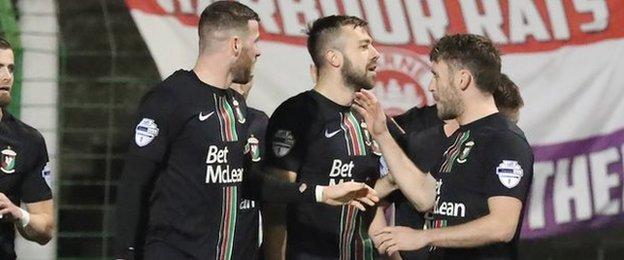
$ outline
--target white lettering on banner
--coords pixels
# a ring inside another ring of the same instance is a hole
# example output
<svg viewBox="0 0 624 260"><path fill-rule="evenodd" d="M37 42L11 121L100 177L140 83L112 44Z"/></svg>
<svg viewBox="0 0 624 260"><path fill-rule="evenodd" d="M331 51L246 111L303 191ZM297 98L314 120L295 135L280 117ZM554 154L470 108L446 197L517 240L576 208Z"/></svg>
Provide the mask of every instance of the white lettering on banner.
<svg viewBox="0 0 624 260"><path fill-rule="evenodd" d="M618 152L616 147L590 154L590 160L592 179L592 184L594 212L601 215L614 215L620 212L620 204L619 199L611 199L610 192L611 189L620 185L620 180L618 176L609 171L609 165L618 162Z"/></svg>
<svg viewBox="0 0 624 260"><path fill-rule="evenodd" d="M315 1L278 0L279 10L281 11L282 19L282 24L284 29L284 33L288 35L295 36L305 36L305 29L308 22L312 22L320 17L318 10L315 5ZM300 20L300 14L303 18L303 20Z"/></svg>
<svg viewBox="0 0 624 260"><path fill-rule="evenodd" d="M408 25L401 3L401 0L387 0L381 3L385 3L385 8L381 8L380 1L363 1L364 10L367 15L370 30L376 41L383 44L406 44L410 42L410 37ZM387 26L384 21L388 22Z"/></svg>
<svg viewBox="0 0 624 260"><path fill-rule="evenodd" d="M565 40L570 39L570 31L565 11L563 4L561 0L546 0L546 4L549 15L550 21L552 28L554 38L558 40Z"/></svg>
<svg viewBox="0 0 624 260"><path fill-rule="evenodd" d="M467 30L470 33L484 35L490 38L494 43L507 43L508 41L502 29L503 21L503 17L500 5L498 0L481 0L484 10L482 15L478 9L477 0L465 0L459 2L461 5Z"/></svg>
<svg viewBox="0 0 624 260"><path fill-rule="evenodd" d="M426 0L429 16L425 12L422 1L405 1L407 12L415 42L420 45L430 46L436 38L438 39L444 36L449 23L448 16L444 4L442 0Z"/></svg>
<svg viewBox="0 0 624 260"><path fill-rule="evenodd" d="M585 220L590 218L592 214L591 203L591 197L589 183L587 159L585 156L575 156L570 166L570 160L566 158L558 161L554 183L554 208L555 223L567 223L572 221L572 215L571 204L574 203L576 216L577 220ZM568 170L572 168L571 172Z"/></svg>
<svg viewBox="0 0 624 260"><path fill-rule="evenodd" d="M546 41L551 39L548 32L537 8L531 0L509 0L509 9L510 39L512 43L519 43L526 42L528 36L532 36L539 41Z"/></svg>
<svg viewBox="0 0 624 260"><path fill-rule="evenodd" d="M544 161L535 163L534 168L535 172L531 189L527 215L528 229L535 230L545 228L549 222L558 225L587 220L597 216L611 216L624 213L624 197L614 196L614 191L622 192L624 188L623 174L619 171L624 165L624 144L620 147L610 147L587 154L577 155L571 158L561 158L554 161ZM546 203L550 194L545 193L549 190L549 185L553 185L552 194L552 205ZM554 215L546 215L546 209L552 206ZM548 180L553 180L551 184Z"/></svg>
<svg viewBox="0 0 624 260"><path fill-rule="evenodd" d="M501 44L523 44L533 40L543 43L551 41L571 40L572 31L583 31L573 35L578 41L583 41L585 37L594 37L599 32L606 32L609 27L610 17L609 8L611 4L616 8L619 4L614 3L615 0L604 1L590 0L505 0L464 0L460 1L426 0L411 1L405 0L319 0L315 1L293 0L238 0L257 12L261 20L261 25L265 33L273 34L269 41L292 41L292 38L281 39L274 36L304 37L304 30L309 23L322 16L341 14L351 15L366 19L369 23L371 35L379 44L394 45L403 45L413 43L419 46L429 46L437 39L450 32L458 32L465 28L465 32L484 35L490 38L493 42ZM153 4L157 5L167 13L179 16L185 26L197 26L188 19L190 14L200 15L204 8L215 0L154 0ZM580 20L580 16L592 18ZM615 37L604 35L597 38Z"/></svg>
<svg viewBox="0 0 624 260"><path fill-rule="evenodd" d="M277 22L274 17L276 11L276 7L273 2L273 0L240 0L240 2L248 6L257 12L261 21L262 27L266 33L280 34L281 30Z"/></svg>
<svg viewBox="0 0 624 260"><path fill-rule="evenodd" d="M581 30L586 33L597 32L606 29L608 25L609 13L606 1L584 0L574 0L573 2L576 10L581 13L588 12L592 13L593 17L594 18L592 22L585 23L580 26Z"/></svg>
<svg viewBox="0 0 624 260"><path fill-rule="evenodd" d="M531 196L528 208L528 224L531 229L539 229L545 227L545 216L544 203L548 179L554 175L554 163L550 161L540 162L534 164L534 172L540 174L534 174L530 192Z"/></svg>

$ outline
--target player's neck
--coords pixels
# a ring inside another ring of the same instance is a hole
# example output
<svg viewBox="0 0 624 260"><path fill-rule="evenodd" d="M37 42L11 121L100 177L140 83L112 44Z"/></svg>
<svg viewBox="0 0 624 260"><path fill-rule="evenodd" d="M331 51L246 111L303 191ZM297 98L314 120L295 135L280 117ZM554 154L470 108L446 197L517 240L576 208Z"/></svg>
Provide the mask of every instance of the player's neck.
<svg viewBox="0 0 624 260"><path fill-rule="evenodd" d="M197 76L202 82L215 87L223 89L228 89L232 82L232 76L230 70L228 66L223 66L223 61L219 62L218 59L212 56L200 56L197 61L195 66L193 69Z"/></svg>
<svg viewBox="0 0 624 260"><path fill-rule="evenodd" d="M332 77L325 74L321 74L318 78L317 84L314 86L314 90L318 92L327 98L336 103L343 106L350 106L355 96L353 88L346 86L343 82L342 77Z"/></svg>
<svg viewBox="0 0 624 260"><path fill-rule="evenodd" d="M490 94L486 96L480 96L477 98L468 98L464 100L464 112L456 119L460 125L465 125L485 117L498 112L498 110L496 106L493 98Z"/></svg>

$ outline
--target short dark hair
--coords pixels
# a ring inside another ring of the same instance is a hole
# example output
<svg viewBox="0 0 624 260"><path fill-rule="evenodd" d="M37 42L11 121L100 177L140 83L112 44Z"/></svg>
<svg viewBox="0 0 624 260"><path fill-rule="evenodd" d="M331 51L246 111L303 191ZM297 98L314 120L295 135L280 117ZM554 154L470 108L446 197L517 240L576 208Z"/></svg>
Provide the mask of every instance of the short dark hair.
<svg viewBox="0 0 624 260"><path fill-rule="evenodd" d="M239 29L247 31L248 22L254 20L259 22L260 19L257 13L247 6L238 2L232 1L217 1L207 6L201 14L198 26L198 35L199 33L200 43L204 37L209 37L210 32L222 30Z"/></svg>
<svg viewBox="0 0 624 260"><path fill-rule="evenodd" d="M5 37L0 36L0 48L1 50L5 50L10 49L8 50L13 50L12 46L9 41L4 38Z"/></svg>
<svg viewBox="0 0 624 260"><path fill-rule="evenodd" d="M430 53L430 61L435 62L442 60L448 63L449 67L454 67L451 69L457 69L464 68L469 70L475 79L477 85L483 92L493 93L499 85L498 81L500 76L501 64L500 53L490 40L482 36L471 34L456 34L454 35L448 35L443 37L435 44Z"/></svg>
<svg viewBox="0 0 624 260"><path fill-rule="evenodd" d="M323 64L323 55L331 40L336 38L336 33L340 31L342 26L353 26L354 29L358 27L367 27L369 23L355 16L337 15L333 15L320 18L313 22L312 25L308 26L307 35L308 35L307 44L308 51L310 54L314 64L319 69Z"/></svg>
<svg viewBox="0 0 624 260"><path fill-rule="evenodd" d="M525 105L519 89L517 85L505 74L501 74L499 83L498 87L493 94L496 105L499 109L518 110Z"/></svg>

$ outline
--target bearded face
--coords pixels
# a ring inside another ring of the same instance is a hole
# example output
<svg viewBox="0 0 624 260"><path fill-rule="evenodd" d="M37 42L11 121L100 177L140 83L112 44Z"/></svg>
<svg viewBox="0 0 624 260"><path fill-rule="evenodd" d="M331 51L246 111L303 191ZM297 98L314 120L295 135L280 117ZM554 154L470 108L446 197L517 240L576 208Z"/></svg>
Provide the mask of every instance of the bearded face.
<svg viewBox="0 0 624 260"><path fill-rule="evenodd" d="M356 68L349 58L345 56L343 65L341 69L341 73L344 80L347 85L354 86L357 91L362 88L368 90L372 89L374 86L374 72L376 60L370 63L365 67L361 68ZM368 68L372 68L373 73L370 73L371 69Z"/></svg>

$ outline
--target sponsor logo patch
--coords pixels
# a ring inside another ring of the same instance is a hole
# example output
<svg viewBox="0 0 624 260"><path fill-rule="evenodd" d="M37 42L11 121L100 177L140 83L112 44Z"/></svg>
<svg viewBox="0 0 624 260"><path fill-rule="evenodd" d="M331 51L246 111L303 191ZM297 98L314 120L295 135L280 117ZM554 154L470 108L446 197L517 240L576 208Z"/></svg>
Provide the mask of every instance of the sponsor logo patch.
<svg viewBox="0 0 624 260"><path fill-rule="evenodd" d="M511 160L503 160L496 169L496 173L498 176L501 183L506 187L511 189L518 185L523 175L523 169L517 161Z"/></svg>
<svg viewBox="0 0 624 260"><path fill-rule="evenodd" d="M140 122L135 129L135 142L139 147L143 147L150 143L154 138L158 135L159 131L157 124L155 123L153 119L143 118Z"/></svg>

